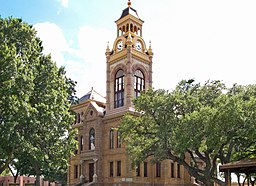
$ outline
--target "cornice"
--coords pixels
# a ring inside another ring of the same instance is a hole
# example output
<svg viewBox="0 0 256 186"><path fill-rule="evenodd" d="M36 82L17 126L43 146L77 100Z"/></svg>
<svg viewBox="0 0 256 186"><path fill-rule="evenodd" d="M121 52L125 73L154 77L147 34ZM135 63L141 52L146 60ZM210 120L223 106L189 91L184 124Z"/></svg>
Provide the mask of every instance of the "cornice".
<svg viewBox="0 0 256 186"><path fill-rule="evenodd" d="M131 54L132 52L132 57L134 57L148 64L150 64L151 61L150 60L149 56L147 54L140 52L136 50L132 50Z"/></svg>
<svg viewBox="0 0 256 186"><path fill-rule="evenodd" d="M124 49L123 50L110 56L110 58L108 62L111 64L112 64L118 61L126 58L127 56L127 51L128 50Z"/></svg>
<svg viewBox="0 0 256 186"><path fill-rule="evenodd" d="M141 25L145 22L144 21L140 19L139 19L134 16L130 14L129 15L122 18L114 22L118 25L119 25L130 19L135 22Z"/></svg>

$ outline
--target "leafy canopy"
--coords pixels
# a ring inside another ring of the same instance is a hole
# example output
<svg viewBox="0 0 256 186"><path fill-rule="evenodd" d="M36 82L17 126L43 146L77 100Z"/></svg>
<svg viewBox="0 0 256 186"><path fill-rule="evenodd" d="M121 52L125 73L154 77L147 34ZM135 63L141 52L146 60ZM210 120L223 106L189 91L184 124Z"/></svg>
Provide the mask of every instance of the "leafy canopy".
<svg viewBox="0 0 256 186"><path fill-rule="evenodd" d="M170 92L163 90L149 90L134 100L134 104L136 111L134 114L127 114L123 119L120 130L127 149L133 161L142 161L151 156L154 161L158 161L170 159L183 165L190 175L194 177L205 185L213 185L214 181L222 185L226 184L216 175L218 163L227 163L233 160L237 160L249 157L255 156L255 137L256 117L255 113L256 105L256 85L241 86L235 85L231 88L227 88L221 81L208 81L204 84L196 83L192 80L187 81L181 81L174 90ZM205 166L199 166L201 162Z"/></svg>
<svg viewBox="0 0 256 186"><path fill-rule="evenodd" d="M74 144L74 132L71 132L71 124L74 118L73 114L70 111L70 104L75 101L75 82L66 77L66 73L64 67L58 68L55 62L52 61L51 56L45 56L42 52L43 49L41 40L36 36L36 32L33 27L19 19L10 17L12 18L0 18L0 142L0 174L11 164L21 171L22 167L22 174L34 174L38 176L43 175L49 176L53 170L63 172L67 167L67 159L73 150Z"/></svg>

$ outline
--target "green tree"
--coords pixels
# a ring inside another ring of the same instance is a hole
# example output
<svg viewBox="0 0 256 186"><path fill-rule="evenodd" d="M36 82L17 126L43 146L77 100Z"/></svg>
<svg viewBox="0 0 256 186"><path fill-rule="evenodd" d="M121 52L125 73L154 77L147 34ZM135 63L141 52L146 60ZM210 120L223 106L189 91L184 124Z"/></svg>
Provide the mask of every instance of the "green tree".
<svg viewBox="0 0 256 186"><path fill-rule="evenodd" d="M50 170L64 170L67 166L67 159L73 151L75 142L74 137L75 133L71 129L71 124L74 119L74 115L70 111L70 106L75 100L75 82L66 77L64 67L58 68L55 62L52 61L50 56L45 56L42 52L43 49L41 40L36 36L36 32L33 27L24 22L20 19L12 18L8 18L4 19L0 18L0 142L0 173L4 171L12 162L20 162L21 165L28 160L30 166L27 171L23 169L23 174L31 174L31 166L38 180L40 175L47 175Z"/></svg>
<svg viewBox="0 0 256 186"><path fill-rule="evenodd" d="M189 174L205 185L212 185L216 182L221 185L226 185L217 175L217 163L225 164L231 161L253 156L255 155L255 137L256 117L255 113L256 107L256 85L244 86L239 86L235 85L229 89L219 81L208 81L203 85L197 84L192 80L188 81L181 81L175 89L170 92L162 90L149 90L133 101L137 112L133 114L127 114L123 119L120 129L126 147L133 161L143 161L149 156L153 157L153 161L158 161L170 159L183 165ZM203 167L198 166L200 161L204 163Z"/></svg>

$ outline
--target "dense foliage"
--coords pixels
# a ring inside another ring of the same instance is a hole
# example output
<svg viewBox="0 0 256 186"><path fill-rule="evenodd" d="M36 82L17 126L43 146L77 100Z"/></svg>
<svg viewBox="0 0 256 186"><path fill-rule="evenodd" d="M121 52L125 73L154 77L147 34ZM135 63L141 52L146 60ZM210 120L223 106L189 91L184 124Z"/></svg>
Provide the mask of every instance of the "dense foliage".
<svg viewBox="0 0 256 186"><path fill-rule="evenodd" d="M71 103L75 100L74 94L75 92L74 88L75 84L71 79L67 78L63 67L58 68L55 62L52 61L50 56L45 56L42 52L43 49L41 40L36 36L36 32L33 27L21 21L21 19L11 18L4 19L0 18L0 159L0 173L4 171L10 164L21 170L23 174L33 174L38 176L42 175L49 176L52 171L63 173L63 169L67 169L67 159L75 146L74 135L71 131L71 124L74 118L73 114L69 111Z"/></svg>
<svg viewBox="0 0 256 186"><path fill-rule="evenodd" d="M231 88L227 88L221 81L208 81L202 85L193 80L181 81L174 90L170 92L163 90L149 90L133 101L137 112L133 114L127 114L124 118L121 125L121 132L128 151L133 161L142 161L151 156L156 161L160 161L166 159L170 159L183 165L189 174L205 185L213 185L214 181L222 185L226 185L217 175L217 165L227 163L231 161L255 156L256 130L256 85L241 86L235 85ZM205 166L199 166L201 162Z"/></svg>

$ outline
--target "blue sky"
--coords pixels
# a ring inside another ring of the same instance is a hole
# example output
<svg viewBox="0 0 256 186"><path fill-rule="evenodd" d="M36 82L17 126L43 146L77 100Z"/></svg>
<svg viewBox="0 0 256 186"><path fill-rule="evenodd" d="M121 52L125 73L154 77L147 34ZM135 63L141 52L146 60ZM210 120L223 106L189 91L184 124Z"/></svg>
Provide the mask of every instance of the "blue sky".
<svg viewBox="0 0 256 186"><path fill-rule="evenodd" d="M203 82L209 79L218 79L230 86L234 83L243 84L250 84L256 82L255 68L256 64L256 0L250 0L138 0L131 0L133 8L137 10L141 19L145 21L143 28L143 37L147 45L151 39L154 54L153 73L153 86L156 88L173 89L181 79L194 78L198 81ZM0 0L0 14L2 18L10 16L21 18L26 22L33 25L38 32L38 36L43 40L44 50L46 54L50 53L59 66L64 65L69 76L78 82L77 87L77 95L81 96L93 88L105 96L105 49L109 40L111 48L116 35L116 26L114 21L118 19L123 11L127 6L127 0L10 0Z"/></svg>

